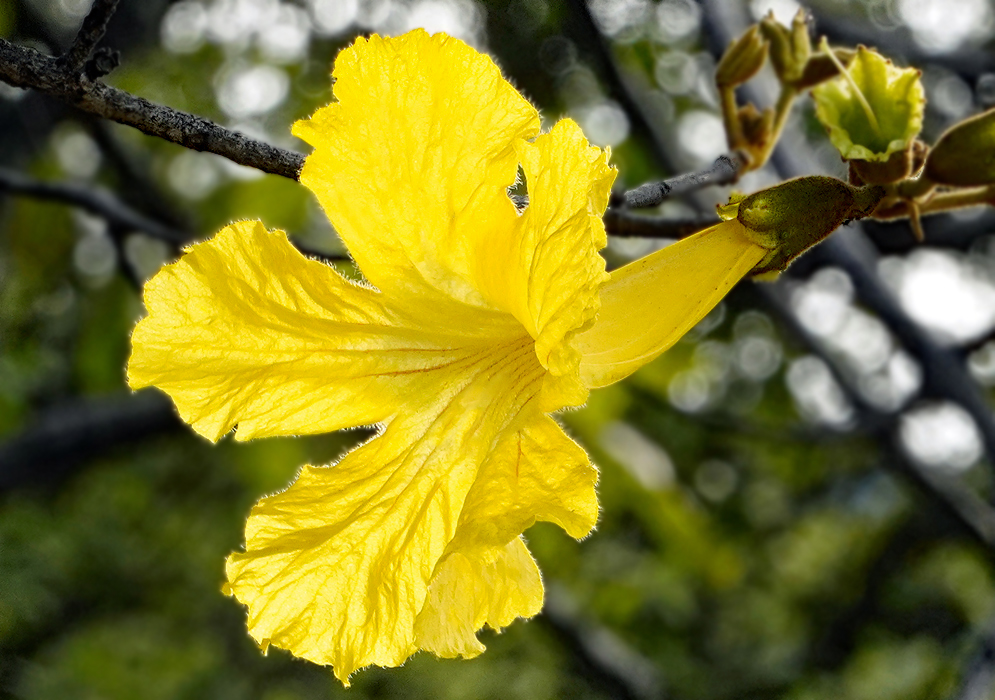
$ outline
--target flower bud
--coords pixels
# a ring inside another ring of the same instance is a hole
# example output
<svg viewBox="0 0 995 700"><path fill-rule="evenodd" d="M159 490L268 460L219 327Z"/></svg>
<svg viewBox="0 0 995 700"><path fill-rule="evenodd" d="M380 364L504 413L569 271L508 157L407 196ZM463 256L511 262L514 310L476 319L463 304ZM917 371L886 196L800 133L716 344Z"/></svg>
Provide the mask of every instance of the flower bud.
<svg viewBox="0 0 995 700"><path fill-rule="evenodd" d="M735 87L746 82L758 72L767 58L768 43L759 33L757 25L753 25L741 36L730 44L720 60L716 70L715 80L718 88Z"/></svg>
<svg viewBox="0 0 995 700"><path fill-rule="evenodd" d="M943 134L928 155L925 168L925 176L935 183L963 187L981 186L995 183L995 108L957 124Z"/></svg>
<svg viewBox="0 0 995 700"><path fill-rule="evenodd" d="M893 153L905 151L921 129L925 102L919 71L915 69L899 69L881 55L861 46L848 69L847 74L813 88L812 94L816 104L816 116L829 132L829 138L846 160L887 161Z"/></svg>
<svg viewBox="0 0 995 700"><path fill-rule="evenodd" d="M811 46L805 12L799 9L790 28L781 24L773 18L773 13L768 14L760 23L760 28L766 38L770 43L770 58L775 71L782 83L793 84L801 78L811 54Z"/></svg>
<svg viewBox="0 0 995 700"><path fill-rule="evenodd" d="M740 201L737 217L746 229L746 234L751 241L770 251L753 270L753 274L784 270L791 261L807 249L827 236L846 220L866 217L884 196L884 189L880 187L855 187L837 179L824 176L811 176L788 181L746 197Z"/></svg>

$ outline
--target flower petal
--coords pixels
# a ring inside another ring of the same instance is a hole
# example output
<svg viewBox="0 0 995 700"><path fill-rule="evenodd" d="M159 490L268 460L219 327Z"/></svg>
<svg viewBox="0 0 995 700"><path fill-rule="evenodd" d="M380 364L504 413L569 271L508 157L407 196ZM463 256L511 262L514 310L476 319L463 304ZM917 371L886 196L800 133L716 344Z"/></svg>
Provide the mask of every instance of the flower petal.
<svg viewBox="0 0 995 700"><path fill-rule="evenodd" d="M741 223L734 219L723 222L613 271L610 280L601 290L601 311L594 325L573 340L583 357L580 370L584 383L591 388L603 387L622 379L657 357L676 342L712 309L744 275L750 272L769 251L747 240Z"/></svg>
<svg viewBox="0 0 995 700"><path fill-rule="evenodd" d="M337 56L334 71L336 102L295 125L293 133L314 146L300 178L315 194L368 280L379 289L402 298L416 293L421 301L438 290L468 304L487 305L470 277L471 256L497 232L514 224L518 214L506 191L515 182L518 162L513 143L536 136L539 129L538 112L503 78L491 59L453 38L417 30L396 38L360 38ZM491 264L509 252L491 246L488 251Z"/></svg>
<svg viewBox="0 0 995 700"><path fill-rule="evenodd" d="M127 378L133 390L155 384L172 397L182 417L201 435L216 441L238 423L237 438L323 432L388 420L400 407L422 393L434 394L438 382L457 381L464 362L501 339L522 332L512 318L444 300L434 305L435 325L388 308L377 291L351 283L325 264L307 260L291 246L282 232L267 232L259 222L241 222L225 228L212 240L196 245L176 263L166 267L146 285L145 300L149 314L134 330Z"/></svg>
<svg viewBox="0 0 995 700"><path fill-rule="evenodd" d="M586 452L548 415L534 414L517 431L505 433L482 468L467 499L450 552L476 545L502 546L539 520L555 523L576 539L584 538L595 525L598 514L596 493L597 471Z"/></svg>
<svg viewBox="0 0 995 700"><path fill-rule="evenodd" d="M538 520L557 523L576 539L586 536L594 526L599 512L595 490L597 473L584 450L568 437L557 423L547 416L535 415L519 430L506 432L481 470L467 496L455 534L430 585L429 598L415 625L419 646L442 656L475 656L484 649L474 634L486 624L497 630L511 623L517 617L531 617L541 609L543 590L533 561L517 536Z"/></svg>
<svg viewBox="0 0 995 700"><path fill-rule="evenodd" d="M603 258L597 252L607 243L602 217L616 171L607 164L610 153L589 145L579 127L572 120L562 120L548 133L538 137L533 144L521 142L517 146L529 193L529 205L515 227L498 233L493 242L494 249L509 251L509 265L494 265L492 255L480 254L475 277L491 303L514 314L536 340L536 354L550 373L542 402L544 410L555 410L567 405L579 405L587 399L587 391L578 378L579 354L565 340L592 321L598 310L598 289L608 279Z"/></svg>
<svg viewBox="0 0 995 700"><path fill-rule="evenodd" d="M465 365L463 382L438 383L420 411L406 413L389 422L381 435L345 456L335 467L304 469L296 482L284 492L263 499L254 507L246 526L246 552L232 554L228 563L228 591L249 607L249 632L262 645L273 644L314 662L334 665L336 677L345 682L352 671L368 664L396 666L417 649L414 622L425 603L431 578L456 531L465 502L481 466L504 432L515 432L522 413L540 391L542 370L534 356L531 338L524 336L513 343L491 347Z"/></svg>
<svg viewBox="0 0 995 700"><path fill-rule="evenodd" d="M466 499L454 537L429 587L429 597L415 625L419 646L442 656L475 656L484 650L475 633L486 624L496 630L508 625L517 617L532 617L542 608L542 584L531 556L517 537L539 519L555 523L579 540L590 532L598 518L598 502L594 487L599 475L585 452L548 416L536 415L517 431L504 434L487 463L482 467Z"/></svg>
<svg viewBox="0 0 995 700"><path fill-rule="evenodd" d="M479 549L469 553L457 551L445 556L431 583L425 606L416 620L417 646L445 658L461 657L472 658L483 652L486 647L476 638L476 632L486 624L495 629L507 626L517 617L532 617L541 610L543 602L543 588L539 570L520 536L502 547Z"/></svg>

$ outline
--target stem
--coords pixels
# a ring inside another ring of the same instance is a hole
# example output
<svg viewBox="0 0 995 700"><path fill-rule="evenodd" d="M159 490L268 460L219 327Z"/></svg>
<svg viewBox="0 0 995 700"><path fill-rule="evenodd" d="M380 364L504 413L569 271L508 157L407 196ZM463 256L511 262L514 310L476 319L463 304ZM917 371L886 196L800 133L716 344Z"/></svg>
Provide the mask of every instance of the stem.
<svg viewBox="0 0 995 700"><path fill-rule="evenodd" d="M929 201L920 206L920 212L924 215L981 205L990 205L995 203L995 185L990 185L985 187L942 193L935 196Z"/></svg>
<svg viewBox="0 0 995 700"><path fill-rule="evenodd" d="M875 212L872 218L879 220L896 220L913 216L913 209L918 210L919 216L924 216L981 205L995 205L995 184L983 187L958 190L936 194L926 202L920 203L909 200L900 202L887 207L883 212Z"/></svg>
<svg viewBox="0 0 995 700"><path fill-rule="evenodd" d="M756 155L755 161L750 164L750 169L756 169L761 167L766 163L777 144L798 93L797 89L786 84L782 84L775 107L775 114L771 132L762 152Z"/></svg>
<svg viewBox="0 0 995 700"><path fill-rule="evenodd" d="M739 117L734 88L726 86L719 89L724 124L727 136L727 140L730 150L735 151L742 150L745 144L745 138Z"/></svg>
<svg viewBox="0 0 995 700"><path fill-rule="evenodd" d="M925 240L925 234L922 227L921 218L922 213L919 205L916 200L909 200L907 205L909 214L909 222L915 238L918 243L923 243Z"/></svg>
<svg viewBox="0 0 995 700"><path fill-rule="evenodd" d="M798 93L796 88L786 85L782 85L775 108L775 117L771 140L771 151L779 138Z"/></svg>

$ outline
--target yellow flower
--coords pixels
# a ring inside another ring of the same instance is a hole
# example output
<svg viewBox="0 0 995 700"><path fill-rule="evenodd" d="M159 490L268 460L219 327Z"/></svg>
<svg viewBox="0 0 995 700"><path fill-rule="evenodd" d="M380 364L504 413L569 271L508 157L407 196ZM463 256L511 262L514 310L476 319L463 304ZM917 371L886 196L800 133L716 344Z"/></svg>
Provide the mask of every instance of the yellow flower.
<svg viewBox="0 0 995 700"><path fill-rule="evenodd" d="M341 681L363 665L397 666L419 648L444 656L474 656L484 650L475 633L486 624L496 629L541 610L543 590L539 572L520 534L538 519L557 523L576 539L589 533L597 520L596 469L548 413L585 402L589 389L618 380L662 352L705 314L764 254L734 220L617 271L598 298L607 277L598 250L607 243L601 219L615 172L569 119L540 135L538 112L505 81L491 60L452 38L417 31L393 40L374 36L341 52L334 67L336 101L295 126L294 133L314 146L300 180L314 192L370 285L348 282L330 266L303 258L280 232L269 232L258 222L234 223L163 270L145 287L148 316L135 328L128 377L132 388L156 385L172 397L182 417L201 435L216 441L237 425L236 439L330 431L360 425L377 425L379 434L329 467L305 467L289 489L261 500L248 516L245 550L228 558L226 591L248 606L249 632L261 646L276 645L317 663L330 664ZM519 213L507 192L522 167L529 204Z"/></svg>

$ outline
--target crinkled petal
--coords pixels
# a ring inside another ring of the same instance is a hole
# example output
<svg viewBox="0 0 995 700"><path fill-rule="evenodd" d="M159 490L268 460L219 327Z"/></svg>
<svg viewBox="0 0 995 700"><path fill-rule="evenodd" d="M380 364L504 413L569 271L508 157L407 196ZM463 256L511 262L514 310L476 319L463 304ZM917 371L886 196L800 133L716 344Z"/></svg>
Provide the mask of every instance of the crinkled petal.
<svg viewBox="0 0 995 700"><path fill-rule="evenodd" d="M513 144L539 133L539 113L503 78L491 59L453 38L417 30L396 38L360 38L337 56L334 71L336 101L295 125L294 133L315 147L301 174L301 182L314 192L367 279L380 289L402 299L415 294L423 304L426 295L441 292L468 304L487 305L471 277L472 258L484 247L492 264L501 264L509 252L488 243L496 233L514 225L517 215L506 189L515 183L518 162Z"/></svg>
<svg viewBox="0 0 995 700"><path fill-rule="evenodd" d="M254 508L247 523L245 552L231 554L228 564L228 590L249 607L249 632L261 645L274 644L314 662L333 665L336 676L344 682L353 670L369 664L397 666L417 649L414 623L427 598L430 581L459 524L465 501L481 467L504 433L518 431L517 422L541 390L542 369L534 355L531 338L524 336L513 342L489 348L465 363L462 383L438 383L420 411L402 414L387 424L383 434L346 455L335 467L305 468L294 484L284 492L261 500Z"/></svg>
<svg viewBox="0 0 995 700"><path fill-rule="evenodd" d="M475 633L485 625L498 629L508 625L518 617L532 617L541 610L543 602L543 588L539 571L521 537L517 537L503 547L479 548L469 552L457 551L445 556L431 584L425 606L416 621L417 646L442 657L451 658L459 656L472 659L486 649Z"/></svg>
<svg viewBox="0 0 995 700"><path fill-rule="evenodd" d="M475 656L484 649L474 634L486 624L496 630L508 625L517 617L529 617L541 610L543 589L536 570L518 535L538 520L554 522L575 538L585 537L593 528L599 513L595 490L597 474L587 455L550 417L536 415L517 431L505 433L477 477L465 501L457 531L431 583L429 599L417 622L418 645L441 656Z"/></svg>
<svg viewBox="0 0 995 700"><path fill-rule="evenodd" d="M534 414L517 431L504 433L478 476L461 515L457 537L449 547L453 551L478 545L502 546L539 520L555 523L573 537L579 539L587 535L595 525L598 514L596 493L597 471L586 452L549 416Z"/></svg>
<svg viewBox="0 0 995 700"><path fill-rule="evenodd" d="M434 327L386 307L380 293L345 280L331 267L305 258L291 246L283 232L267 232L259 222L242 222L228 226L210 241L196 245L177 262L164 268L146 285L145 300L149 314L134 330L127 378L132 389L156 385L172 397L182 417L201 435L216 441L238 423L237 438L322 432L386 421L415 396L435 393L438 383L457 381L465 360L497 340L522 332L510 318L453 302L432 306L439 320Z"/></svg>
<svg viewBox="0 0 995 700"><path fill-rule="evenodd" d="M590 146L579 127L572 120L562 120L548 133L537 138L534 143L519 142L518 149L529 195L529 204L516 227L500 234L494 241L495 249L508 251L508 265L496 265L487 253L479 257L476 277L494 304L513 313L536 340L536 355L550 373L542 402L545 411L583 403L587 396L586 388L579 382L579 353L565 340L592 321L598 310L598 290L608 277L599 250L607 243L602 217L616 171L607 164L609 152Z"/></svg>
<svg viewBox="0 0 995 700"><path fill-rule="evenodd" d="M712 309L742 277L751 271L768 251L747 239L739 222L734 219L714 226L613 271L610 280L601 290L601 311L594 325L574 338L575 346L583 356L580 370L584 383L591 388L603 387L622 379L657 357L676 342Z"/></svg>

